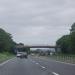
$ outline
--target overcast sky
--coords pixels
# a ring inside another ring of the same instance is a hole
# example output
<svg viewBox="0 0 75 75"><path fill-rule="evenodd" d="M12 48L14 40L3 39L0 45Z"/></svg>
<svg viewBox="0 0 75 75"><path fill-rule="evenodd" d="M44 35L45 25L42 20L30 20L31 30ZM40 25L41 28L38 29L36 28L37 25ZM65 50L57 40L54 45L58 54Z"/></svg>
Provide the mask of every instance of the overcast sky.
<svg viewBox="0 0 75 75"><path fill-rule="evenodd" d="M6 30L8 32L12 34L13 38L16 42L22 42L27 45L35 44L36 46L36 44L51 45L55 45L55 41L59 38L64 35L69 34L69 30L73 22L74 24L75 20L75 0L0 0L0 28L2 28Z"/></svg>

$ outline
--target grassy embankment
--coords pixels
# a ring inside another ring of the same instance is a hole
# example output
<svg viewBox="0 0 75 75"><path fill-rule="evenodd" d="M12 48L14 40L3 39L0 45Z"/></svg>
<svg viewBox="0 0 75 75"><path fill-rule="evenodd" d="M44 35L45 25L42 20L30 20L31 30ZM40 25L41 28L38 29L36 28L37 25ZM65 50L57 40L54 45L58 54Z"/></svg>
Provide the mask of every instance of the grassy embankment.
<svg viewBox="0 0 75 75"><path fill-rule="evenodd" d="M55 55L49 56L50 58L55 60L64 62L71 63L75 64L75 55L69 54L59 54Z"/></svg>
<svg viewBox="0 0 75 75"><path fill-rule="evenodd" d="M5 53L0 53L0 63L4 62L5 61L14 57L14 55L9 53L3 52Z"/></svg>

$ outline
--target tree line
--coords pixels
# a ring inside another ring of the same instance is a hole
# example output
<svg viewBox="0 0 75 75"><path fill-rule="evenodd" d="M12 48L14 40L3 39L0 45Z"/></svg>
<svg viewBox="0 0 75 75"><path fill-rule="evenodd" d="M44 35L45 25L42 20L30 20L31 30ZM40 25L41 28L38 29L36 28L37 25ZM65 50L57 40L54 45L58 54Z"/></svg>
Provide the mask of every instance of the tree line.
<svg viewBox="0 0 75 75"><path fill-rule="evenodd" d="M62 54L63 53L70 54L75 54L75 23L73 23L70 30L70 34L69 35L65 35L60 38L56 41L56 45L60 47L61 49Z"/></svg>
<svg viewBox="0 0 75 75"><path fill-rule="evenodd" d="M56 41L56 45L60 47L61 48L61 52L64 53L66 53L75 54L75 23L73 23L70 30L70 34L69 35L65 35L60 38ZM0 29L0 52L12 52L10 53L14 52L14 49L17 44L17 43L13 41L12 36L12 35L1 28ZM27 48L27 50L28 50L28 49Z"/></svg>
<svg viewBox="0 0 75 75"><path fill-rule="evenodd" d="M0 53L3 52L12 52L10 53L14 52L14 48L16 44L13 40L12 37L12 35L1 28L0 29Z"/></svg>

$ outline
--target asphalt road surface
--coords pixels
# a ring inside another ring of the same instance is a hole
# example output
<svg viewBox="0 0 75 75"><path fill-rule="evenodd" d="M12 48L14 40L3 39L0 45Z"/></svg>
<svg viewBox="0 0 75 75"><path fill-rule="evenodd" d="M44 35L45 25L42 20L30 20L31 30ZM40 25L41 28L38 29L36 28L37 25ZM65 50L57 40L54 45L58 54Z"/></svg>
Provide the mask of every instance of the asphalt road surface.
<svg viewBox="0 0 75 75"><path fill-rule="evenodd" d="M75 65L66 64L58 62L48 59L47 60L43 59L36 58L32 57L30 57L27 59L13 58L13 59L4 63L0 65L0 75L75 75Z"/></svg>

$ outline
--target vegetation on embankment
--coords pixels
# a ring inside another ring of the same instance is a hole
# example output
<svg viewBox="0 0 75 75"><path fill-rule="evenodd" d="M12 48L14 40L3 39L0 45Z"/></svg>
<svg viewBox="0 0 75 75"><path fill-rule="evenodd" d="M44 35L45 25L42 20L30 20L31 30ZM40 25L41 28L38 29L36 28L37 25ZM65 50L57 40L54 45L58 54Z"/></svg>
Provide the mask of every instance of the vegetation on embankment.
<svg viewBox="0 0 75 75"><path fill-rule="evenodd" d="M0 63L13 57L14 55L14 50L16 43L13 41L12 36L12 35L1 28L0 29Z"/></svg>
<svg viewBox="0 0 75 75"><path fill-rule="evenodd" d="M0 63L4 62L5 61L14 57L14 55L7 52L3 52L5 53L0 53Z"/></svg>
<svg viewBox="0 0 75 75"><path fill-rule="evenodd" d="M3 52L13 52L15 50L13 50L16 44L13 40L12 37L12 35L1 28L0 29L0 53Z"/></svg>
<svg viewBox="0 0 75 75"><path fill-rule="evenodd" d="M60 47L61 49L61 53L68 54L75 54L75 23L73 24L72 25L70 30L70 34L69 35L65 35L60 38L56 41L56 45Z"/></svg>
<svg viewBox="0 0 75 75"><path fill-rule="evenodd" d="M49 58L51 58L55 60L64 62L68 63L72 63L75 64L75 55L71 54L57 54L55 55L49 56Z"/></svg>

